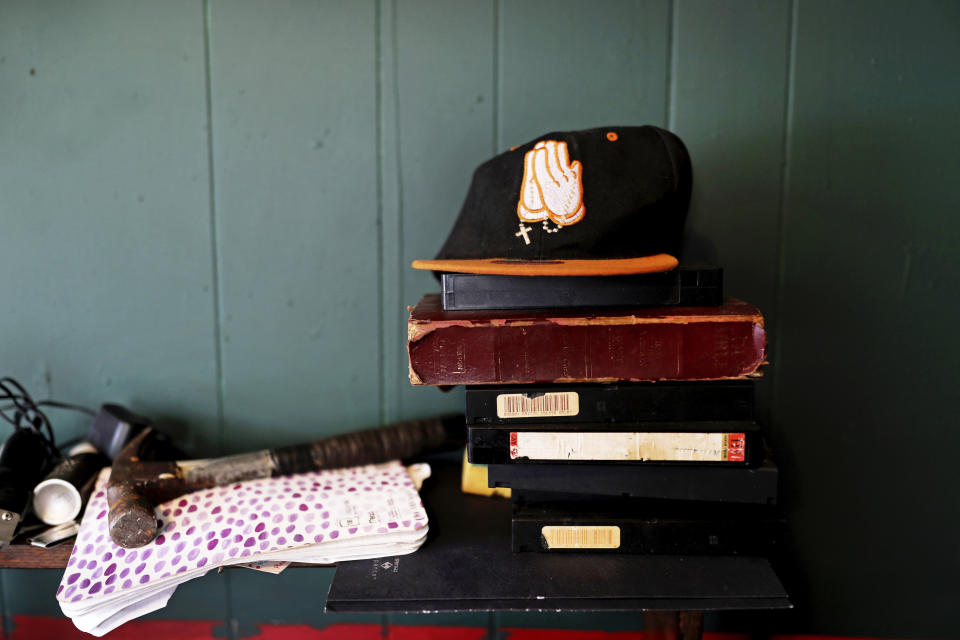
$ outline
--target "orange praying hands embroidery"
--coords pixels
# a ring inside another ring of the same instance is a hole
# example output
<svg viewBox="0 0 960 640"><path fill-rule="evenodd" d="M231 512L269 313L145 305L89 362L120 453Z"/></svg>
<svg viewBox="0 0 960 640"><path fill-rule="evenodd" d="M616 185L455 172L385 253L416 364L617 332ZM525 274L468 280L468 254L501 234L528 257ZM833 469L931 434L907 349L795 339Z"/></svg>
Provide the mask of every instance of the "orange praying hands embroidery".
<svg viewBox="0 0 960 640"><path fill-rule="evenodd" d="M525 154L525 163L521 194L517 206L517 213L522 222L537 222L549 219L559 226L567 226L579 222L585 214L585 207L583 203L582 166L579 161L569 162L567 143L550 140L538 142L533 148Z"/></svg>

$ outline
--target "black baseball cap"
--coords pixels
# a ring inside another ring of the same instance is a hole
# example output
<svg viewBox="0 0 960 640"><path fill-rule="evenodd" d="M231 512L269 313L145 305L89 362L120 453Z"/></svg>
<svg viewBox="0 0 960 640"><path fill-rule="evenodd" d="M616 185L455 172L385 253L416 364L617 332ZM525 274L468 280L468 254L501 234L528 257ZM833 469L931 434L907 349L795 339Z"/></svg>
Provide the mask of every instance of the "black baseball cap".
<svg viewBox="0 0 960 640"><path fill-rule="evenodd" d="M631 274L667 271L677 266L692 184L690 160L686 148L676 135L654 126L600 128L570 132L551 132L488 160L475 170L472 182L453 229L434 260L414 260L413 268L446 272L543 276L585 276Z"/></svg>

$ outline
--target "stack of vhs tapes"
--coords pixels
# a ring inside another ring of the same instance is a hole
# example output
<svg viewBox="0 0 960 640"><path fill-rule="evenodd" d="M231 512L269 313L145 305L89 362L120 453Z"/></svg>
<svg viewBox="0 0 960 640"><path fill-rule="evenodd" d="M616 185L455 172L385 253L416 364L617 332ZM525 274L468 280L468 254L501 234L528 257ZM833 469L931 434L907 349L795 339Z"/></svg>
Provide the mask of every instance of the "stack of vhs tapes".
<svg viewBox="0 0 960 640"><path fill-rule="evenodd" d="M767 555L776 541L779 522L772 510L777 494L777 469L765 454L762 435L753 413L753 383L749 381L719 381L483 387L466 388L469 462L487 465L490 487L510 487L513 501L512 541L513 551L560 552L589 549L639 553Z"/></svg>
<svg viewBox="0 0 960 640"><path fill-rule="evenodd" d="M750 379L699 380L687 379L647 381L579 380L575 383L467 385L465 397L469 463L487 465L489 486L512 489L512 551L559 553L583 551L665 554L769 555L782 523L773 511L777 496L777 468L768 457L754 410L754 386ZM720 268L683 268L663 274L598 278L517 277L443 274L443 311L579 308L593 318L623 318L610 307L661 307L657 322L669 323L698 307L723 305ZM687 353L686 357L709 361L729 354ZM524 357L536 359L537 353L530 350Z"/></svg>

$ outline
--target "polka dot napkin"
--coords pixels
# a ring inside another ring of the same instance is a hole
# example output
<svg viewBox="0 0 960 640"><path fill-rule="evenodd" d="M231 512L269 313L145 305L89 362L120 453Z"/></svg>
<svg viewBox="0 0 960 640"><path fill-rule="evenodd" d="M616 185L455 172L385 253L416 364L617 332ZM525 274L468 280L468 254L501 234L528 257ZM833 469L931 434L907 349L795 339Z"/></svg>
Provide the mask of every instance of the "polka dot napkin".
<svg viewBox="0 0 960 640"><path fill-rule="evenodd" d="M420 547L427 532L427 516L407 469L397 462L249 481L188 494L157 507L160 534L153 542L139 549L125 549L112 543L108 533L106 487L110 469L102 471L82 519L79 535L56 595L63 611L83 630L99 636L127 620L165 606L176 585L220 566L270 560L323 563L409 553Z"/></svg>

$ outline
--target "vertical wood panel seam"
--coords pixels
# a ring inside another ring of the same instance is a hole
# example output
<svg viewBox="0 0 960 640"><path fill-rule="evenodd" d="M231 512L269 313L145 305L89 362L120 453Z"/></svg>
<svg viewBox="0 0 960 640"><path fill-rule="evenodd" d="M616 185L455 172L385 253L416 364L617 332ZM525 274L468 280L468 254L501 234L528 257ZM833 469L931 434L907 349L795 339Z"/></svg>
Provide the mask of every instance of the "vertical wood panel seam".
<svg viewBox="0 0 960 640"><path fill-rule="evenodd" d="M377 323L378 359L379 365L378 420L382 425L386 419L386 386L388 381L385 350L386 346L384 313L385 309L384 265L385 259L383 200L384 184L383 166L382 85L382 36L380 23L382 11L382 0L376 0L374 4L374 38L375 60L374 74L375 94L375 136L376 182L377 279L378 289L377 310L378 318Z"/></svg>
<svg viewBox="0 0 960 640"><path fill-rule="evenodd" d="M7 571L0 575L0 638L4 639L8 638L8 627L11 624L7 614L7 606L4 585L7 575Z"/></svg>
<svg viewBox="0 0 960 640"><path fill-rule="evenodd" d="M800 0L789 0L787 35L787 71L784 92L785 99L783 116L784 122L782 145L782 157L780 183L780 198L778 210L777 282L776 301L776 335L774 339L774 358L780 357L783 340L783 312L785 296L786 236L786 222L789 206L788 202L790 181L789 162L793 144L793 130L795 91L795 83L799 5ZM774 416L777 415L780 385L782 378L781 372L774 370L771 403L771 410Z"/></svg>
<svg viewBox="0 0 960 640"><path fill-rule="evenodd" d="M487 619L487 640L500 640L502 635L500 632L500 621L498 612L494 611L489 611Z"/></svg>
<svg viewBox="0 0 960 640"><path fill-rule="evenodd" d="M216 444L218 454L223 454L224 426L224 380L221 336L222 332L222 307L220 279L220 263L219 237L216 211L217 207L215 175L212 70L211 37L212 9L210 0L204 0L202 4L202 16L204 63L206 134L209 195L209 222L211 250L211 292L213 307L213 328L217 433ZM228 637L232 639L236 637L233 621L232 591L230 576L224 575L225 597L223 617Z"/></svg>
<svg viewBox="0 0 960 640"><path fill-rule="evenodd" d="M491 130L492 144L492 155L496 155L502 147L502 135L500 119L501 71L500 67L502 30L501 25L501 0L493 0L492 49L492 115L492 126Z"/></svg>
<svg viewBox="0 0 960 640"><path fill-rule="evenodd" d="M404 201L402 155L402 136L400 108L399 41L397 19L397 5L396 0L391 0L391 36L393 87L393 110L394 122L396 179L397 189L397 256L398 264L395 276L397 289L400 293L399 301L406 300L406 292L404 288L404 262L405 252L404 229ZM405 376L396 376L396 397L400 399ZM406 345L406 328L402 327L399 331L399 344Z"/></svg>
<svg viewBox="0 0 960 640"><path fill-rule="evenodd" d="M376 82L378 190L379 239L381 246L379 273L381 292L380 306L381 320L378 325L381 333L380 346L382 350L380 379L381 385L381 422L390 422L398 417L400 397L395 379L400 363L399 353L401 327L395 323L396 313L402 304L399 282L404 273L396 267L400 257L397 253L398 247L396 172L394 167L393 94L392 90L395 80L392 69L391 25L394 5L390 0L376 0Z"/></svg>
<svg viewBox="0 0 960 640"><path fill-rule="evenodd" d="M217 453L222 455L224 432L224 381L221 337L222 329L222 308L220 274L220 255L218 225L216 211L217 206L215 176L213 106L211 43L211 28L212 12L210 0L203 0L203 36L205 87L206 135L209 195L209 229L211 245L211 288L214 320L213 333L214 338L216 415L217 419Z"/></svg>
<svg viewBox="0 0 960 640"><path fill-rule="evenodd" d="M676 5L679 0L668 0L668 8L666 29L667 45L666 84L664 126L672 132L674 126L676 103L676 88L675 77L677 73L678 57L675 50L678 45L678 32L677 9Z"/></svg>

